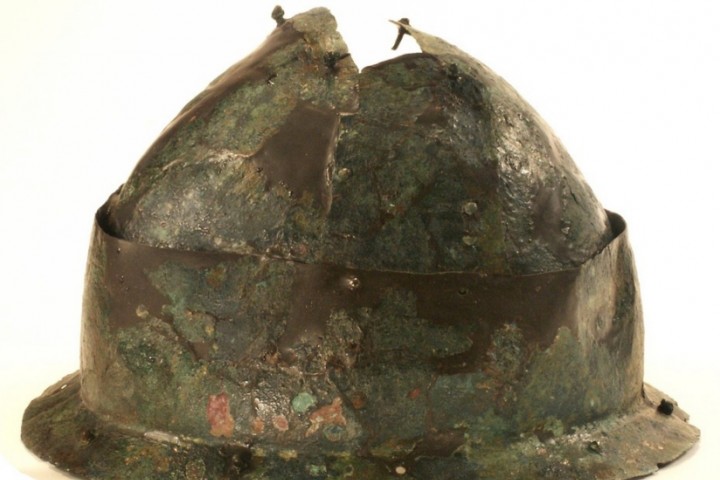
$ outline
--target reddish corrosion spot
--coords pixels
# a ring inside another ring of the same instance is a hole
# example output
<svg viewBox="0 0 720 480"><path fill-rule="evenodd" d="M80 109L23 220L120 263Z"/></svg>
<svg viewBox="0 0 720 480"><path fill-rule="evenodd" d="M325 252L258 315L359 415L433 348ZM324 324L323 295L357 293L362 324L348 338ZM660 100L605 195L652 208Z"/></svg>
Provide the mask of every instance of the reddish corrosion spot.
<svg viewBox="0 0 720 480"><path fill-rule="evenodd" d="M260 434L264 432L265 425L264 421L260 418L256 417L252 420L251 425L251 429L254 434Z"/></svg>
<svg viewBox="0 0 720 480"><path fill-rule="evenodd" d="M361 392L355 392L350 396L351 403L353 408L357 410L361 409L365 407L367 403L367 398L365 394Z"/></svg>
<svg viewBox="0 0 720 480"><path fill-rule="evenodd" d="M323 425L332 425L345 426L347 422L343 414L342 401L340 397L336 397L330 405L323 406L311 413L309 418L311 423L311 425L306 432L306 436L309 436L318 431Z"/></svg>
<svg viewBox="0 0 720 480"><path fill-rule="evenodd" d="M210 434L216 437L232 437L235 423L230 411L229 402L229 397L225 392L218 395L210 395L206 409L208 421L211 427Z"/></svg>
<svg viewBox="0 0 720 480"><path fill-rule="evenodd" d="M295 255L303 257L307 255L308 254L309 248L307 244L301 243L299 244L293 245L291 248L292 253Z"/></svg>
<svg viewBox="0 0 720 480"><path fill-rule="evenodd" d="M421 392L421 389L419 388L415 388L408 393L408 398L412 399L416 399L420 396Z"/></svg>
<svg viewBox="0 0 720 480"><path fill-rule="evenodd" d="M287 418L283 415L282 414L273 417L272 421L274 428L278 430L279 431L284 432L288 430L289 428L289 424Z"/></svg>

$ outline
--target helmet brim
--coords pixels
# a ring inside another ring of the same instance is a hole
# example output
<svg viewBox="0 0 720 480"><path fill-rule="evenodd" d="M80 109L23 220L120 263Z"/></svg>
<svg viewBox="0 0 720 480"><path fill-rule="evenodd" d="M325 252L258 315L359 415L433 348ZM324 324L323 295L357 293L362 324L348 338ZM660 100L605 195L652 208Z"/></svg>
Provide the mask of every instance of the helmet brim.
<svg viewBox="0 0 720 480"><path fill-rule="evenodd" d="M573 433L541 441L533 435L518 440L502 449L487 450L480 445L463 445L448 457L417 457L412 464L401 464L390 459L367 456L359 452L331 456L307 455L270 446L223 443L211 444L162 432L134 431L122 428L97 416L84 405L80 393L81 374L77 371L50 387L29 405L23 418L22 441L39 457L80 478L93 479L135 478L152 479L184 478L189 479L243 478L247 480L336 478L389 479L401 476L417 479L527 479L548 478L603 479L630 479L648 475L683 455L699 440L699 429L687 423L688 415L675 406L669 397L645 383L643 398L630 410L575 429Z"/></svg>

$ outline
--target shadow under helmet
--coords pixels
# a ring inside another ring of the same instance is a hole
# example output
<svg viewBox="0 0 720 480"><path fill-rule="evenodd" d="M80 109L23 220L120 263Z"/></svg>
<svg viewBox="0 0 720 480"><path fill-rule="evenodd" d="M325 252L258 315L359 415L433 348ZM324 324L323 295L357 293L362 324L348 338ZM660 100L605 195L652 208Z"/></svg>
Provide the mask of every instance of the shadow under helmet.
<svg viewBox="0 0 720 480"><path fill-rule="evenodd" d="M419 43L422 53L401 56L358 72L328 10L315 9L287 20L276 10L277 27L257 51L221 75L183 109L144 156L126 182L97 213L88 262L83 312L81 369L50 388L26 409L22 439L38 456L79 477L90 479L423 479L625 479L646 475L683 454L700 436L671 399L643 382L642 307L623 218L602 208L564 148L534 110L500 77L456 47L407 25L402 27Z"/></svg>

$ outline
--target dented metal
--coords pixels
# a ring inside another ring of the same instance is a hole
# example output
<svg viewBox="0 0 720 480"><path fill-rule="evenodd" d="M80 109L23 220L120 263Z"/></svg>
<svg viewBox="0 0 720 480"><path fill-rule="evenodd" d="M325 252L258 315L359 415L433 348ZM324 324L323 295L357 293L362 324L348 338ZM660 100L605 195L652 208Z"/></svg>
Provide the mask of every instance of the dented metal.
<svg viewBox="0 0 720 480"><path fill-rule="evenodd" d="M41 457L82 478L335 479L625 479L649 474L688 450L700 435L672 400L642 382L643 327L639 292L624 220L601 207L565 150L539 116L500 77L455 47L402 23L424 50L357 71L327 9L316 9L288 20L276 9L277 28L259 50L224 73L178 115L138 164L128 180L97 213L89 255L84 304L81 370L46 391L27 408L23 425L23 442Z"/></svg>

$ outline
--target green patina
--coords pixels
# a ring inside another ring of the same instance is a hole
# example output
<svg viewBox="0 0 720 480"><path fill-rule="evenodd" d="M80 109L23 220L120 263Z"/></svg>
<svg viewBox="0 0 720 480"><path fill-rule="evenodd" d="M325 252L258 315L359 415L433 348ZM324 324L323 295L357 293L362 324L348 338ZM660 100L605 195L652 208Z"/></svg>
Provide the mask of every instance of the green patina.
<svg viewBox="0 0 720 480"><path fill-rule="evenodd" d="M307 413L310 408L316 405L317 401L315 397L311 394L307 392L301 392L292 400L292 404L293 410L297 413L302 414Z"/></svg>
<svg viewBox="0 0 720 480"><path fill-rule="evenodd" d="M656 410L664 396L642 382L642 319L632 256L621 217L605 212L554 134L509 85L479 62L445 42L406 25L424 53L403 56L357 71L327 9L316 9L288 20L275 13L279 26L254 54L229 69L184 108L140 161L127 182L98 213L88 265L83 316L82 370L52 387L27 408L22 440L37 454L83 479L355 479L359 480L624 479L648 474L685 452L699 436L678 407L669 415Z"/></svg>

